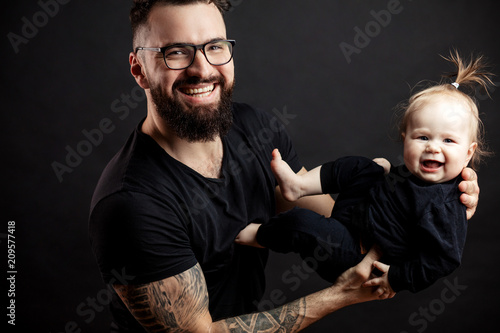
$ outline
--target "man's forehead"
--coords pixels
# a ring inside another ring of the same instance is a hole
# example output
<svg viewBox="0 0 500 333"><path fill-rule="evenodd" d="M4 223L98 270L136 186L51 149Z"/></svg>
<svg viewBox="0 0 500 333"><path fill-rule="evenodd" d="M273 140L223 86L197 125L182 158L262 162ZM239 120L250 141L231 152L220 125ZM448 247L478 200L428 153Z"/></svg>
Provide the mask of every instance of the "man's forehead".
<svg viewBox="0 0 500 333"><path fill-rule="evenodd" d="M148 23L144 32L146 40L152 43L163 43L161 44L182 42L195 43L202 43L217 38L226 38L226 30L223 16L213 3L196 3L187 5L172 5L158 4L154 6L148 18Z"/></svg>

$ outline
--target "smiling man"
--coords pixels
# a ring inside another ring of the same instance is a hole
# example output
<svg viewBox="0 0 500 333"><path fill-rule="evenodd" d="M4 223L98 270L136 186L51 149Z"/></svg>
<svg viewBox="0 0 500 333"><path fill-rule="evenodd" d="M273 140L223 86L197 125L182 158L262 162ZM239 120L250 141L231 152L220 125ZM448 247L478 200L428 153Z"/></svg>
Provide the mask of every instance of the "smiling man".
<svg viewBox="0 0 500 333"><path fill-rule="evenodd" d="M116 332L296 332L339 308L356 303L389 297L382 289L360 287L366 281L379 254L372 250L359 265L345 272L333 286L270 311L258 313L256 307L264 292L264 272L268 251L234 244L235 237L250 221L269 218L277 212L292 207L282 199L270 167L271 152L277 147L295 172L305 172L288 136L274 118L245 104L233 103L231 97L234 84L233 49L237 43L227 37L222 13L230 7L228 1L193 0L170 0L156 1L136 0L131 11L134 49L129 58L132 74L147 96L147 115L103 172L92 199L89 227L93 249L105 282L112 284L116 294L111 305ZM302 198L294 204L329 216L334 203L329 196ZM132 278L127 285L113 284L115 271L124 272ZM473 210L477 200L477 184L471 181L468 192ZM265 140L260 140L263 132L267 134Z"/></svg>
<svg viewBox="0 0 500 333"><path fill-rule="evenodd" d="M171 8L159 7L152 11L146 22L133 22L135 31L134 45L137 52L130 54L131 70L139 85L146 90L148 97L148 110L154 111L149 114L141 130L161 143L162 147L172 154L168 149L168 143L163 138L165 134L171 133L191 144L200 141L203 152L207 146L213 146L207 152L218 150L220 156L221 146L220 137L224 136L230 128L232 119L231 106L231 98L234 85L234 66L232 62L232 53L235 42L225 39L226 33L221 14L215 6L211 6L209 10L202 6L188 6L176 5ZM161 49L136 46L136 45L163 45ZM213 27L210 31L204 27Z"/></svg>

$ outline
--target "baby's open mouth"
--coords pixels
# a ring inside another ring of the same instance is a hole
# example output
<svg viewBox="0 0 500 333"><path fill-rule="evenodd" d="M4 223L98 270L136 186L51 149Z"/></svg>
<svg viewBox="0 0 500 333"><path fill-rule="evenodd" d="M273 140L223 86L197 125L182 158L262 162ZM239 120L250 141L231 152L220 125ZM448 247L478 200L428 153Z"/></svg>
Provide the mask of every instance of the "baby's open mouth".
<svg viewBox="0 0 500 333"><path fill-rule="evenodd" d="M422 162L422 165L427 169L437 169L445 164L443 163L438 161L432 160L426 160Z"/></svg>

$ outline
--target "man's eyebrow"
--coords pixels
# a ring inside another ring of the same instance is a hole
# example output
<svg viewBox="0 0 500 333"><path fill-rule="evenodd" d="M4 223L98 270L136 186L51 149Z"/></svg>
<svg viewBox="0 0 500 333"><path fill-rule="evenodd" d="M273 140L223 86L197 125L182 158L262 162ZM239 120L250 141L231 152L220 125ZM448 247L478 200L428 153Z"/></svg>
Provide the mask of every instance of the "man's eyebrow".
<svg viewBox="0 0 500 333"><path fill-rule="evenodd" d="M184 42L170 42L172 43L165 44L161 47L167 47L179 45L195 45L195 44ZM218 41L222 40L226 40L226 38L224 37L218 37L210 39L203 43L202 44Z"/></svg>

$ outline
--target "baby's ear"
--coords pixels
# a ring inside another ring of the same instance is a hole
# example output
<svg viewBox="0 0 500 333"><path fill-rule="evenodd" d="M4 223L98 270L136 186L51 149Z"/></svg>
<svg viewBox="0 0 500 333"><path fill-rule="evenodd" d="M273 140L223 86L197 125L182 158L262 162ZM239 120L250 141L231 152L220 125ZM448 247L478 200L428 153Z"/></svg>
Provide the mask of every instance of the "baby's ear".
<svg viewBox="0 0 500 333"><path fill-rule="evenodd" d="M467 166L471 159L478 145L477 142L472 142L469 147L466 158L464 167L468 167Z"/></svg>

